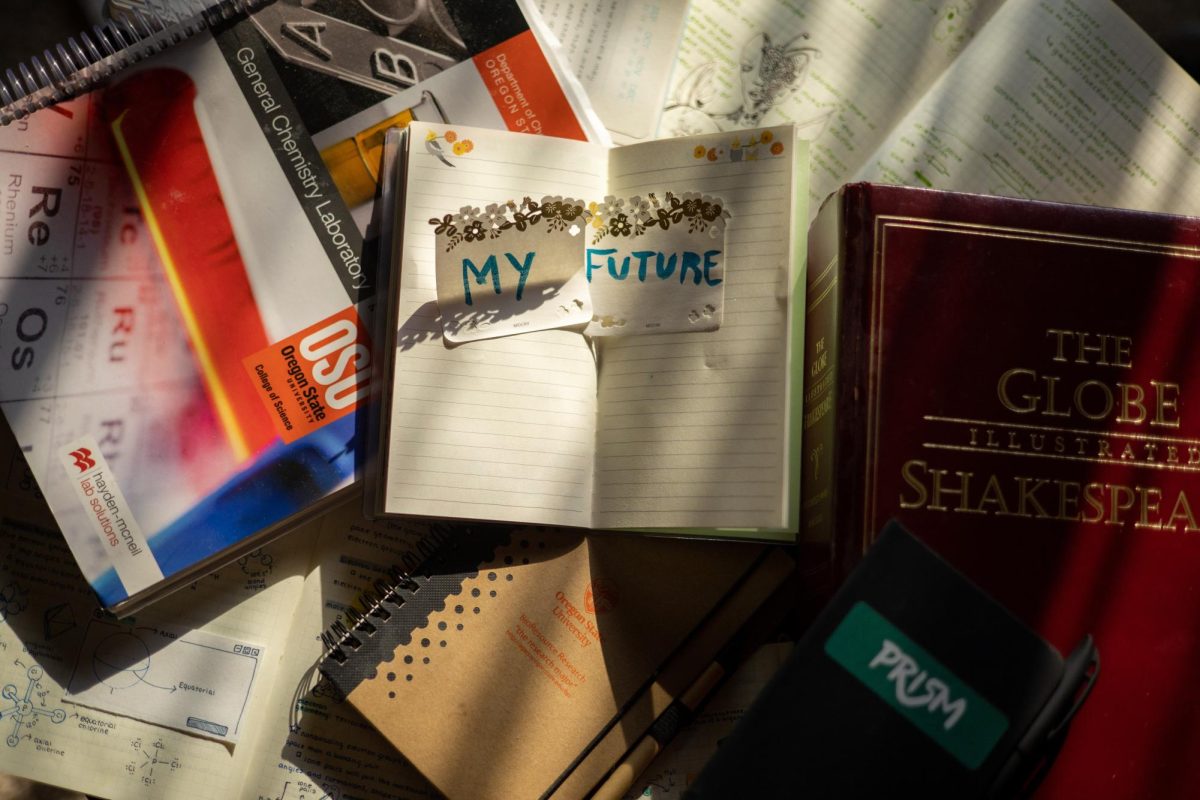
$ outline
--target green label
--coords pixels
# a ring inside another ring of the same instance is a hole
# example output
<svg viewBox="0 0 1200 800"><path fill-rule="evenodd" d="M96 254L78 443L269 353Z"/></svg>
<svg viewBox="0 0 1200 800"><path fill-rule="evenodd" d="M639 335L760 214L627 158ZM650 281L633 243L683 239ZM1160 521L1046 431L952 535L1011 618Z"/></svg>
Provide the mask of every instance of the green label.
<svg viewBox="0 0 1200 800"><path fill-rule="evenodd" d="M976 769L983 763L1008 726L1007 718L928 653L864 602L857 602L824 645L826 653L914 725L970 769Z"/></svg>

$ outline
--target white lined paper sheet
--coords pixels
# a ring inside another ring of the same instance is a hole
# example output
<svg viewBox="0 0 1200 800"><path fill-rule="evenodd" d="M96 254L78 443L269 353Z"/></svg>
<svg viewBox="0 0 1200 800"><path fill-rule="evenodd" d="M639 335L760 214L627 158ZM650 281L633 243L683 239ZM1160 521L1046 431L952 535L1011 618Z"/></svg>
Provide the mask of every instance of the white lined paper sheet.
<svg viewBox="0 0 1200 800"><path fill-rule="evenodd" d="M594 519L597 527L782 528L786 523L791 495L788 474L789 346L792 320L788 299L802 255L793 250L795 147L788 127L771 131L786 155L736 162L697 156L700 147L728 147L732 133L647 144L615 151L610 156L609 192L619 196L642 195L652 191L701 192L724 199L733 214L726 237L725 316L720 330L704 333L630 337L603 341L599 380Z"/></svg>
<svg viewBox="0 0 1200 800"><path fill-rule="evenodd" d="M404 239L389 437L386 511L398 513L589 527L595 419L595 361L586 340L576 332L554 330L475 342L448 349L442 339L436 295L433 226L428 222L468 205L480 208L509 199L558 195L588 199L603 195L607 162L606 149L585 143L529 136L515 137L458 128L458 136L472 139L472 151L456 155L449 146L442 149L450 167L429 152L423 143L430 130L440 135L455 128L414 123L409 128L411 140L404 219Z"/></svg>

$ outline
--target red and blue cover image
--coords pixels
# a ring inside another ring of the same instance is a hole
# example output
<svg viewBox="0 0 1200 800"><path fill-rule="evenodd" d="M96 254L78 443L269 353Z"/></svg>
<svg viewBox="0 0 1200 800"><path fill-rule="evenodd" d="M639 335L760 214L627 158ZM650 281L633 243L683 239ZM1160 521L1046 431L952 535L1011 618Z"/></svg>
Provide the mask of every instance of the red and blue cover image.
<svg viewBox="0 0 1200 800"><path fill-rule="evenodd" d="M281 2L136 67L104 91L46 110L0 132L7 214L0 254L0 406L82 570L105 606L123 615L273 538L319 510L356 479L358 412L366 395L372 361L367 324L375 298L374 231L368 229L384 129L423 118L582 138L601 135L552 54L543 48L520 3L419 4L420 12L401 16L385 2L319 0L303 6Z"/></svg>

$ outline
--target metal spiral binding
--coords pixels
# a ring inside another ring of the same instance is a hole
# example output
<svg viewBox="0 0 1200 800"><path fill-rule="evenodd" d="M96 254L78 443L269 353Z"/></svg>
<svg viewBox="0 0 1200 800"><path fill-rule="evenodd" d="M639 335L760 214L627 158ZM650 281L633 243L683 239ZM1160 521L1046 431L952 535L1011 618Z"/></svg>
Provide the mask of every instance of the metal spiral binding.
<svg viewBox="0 0 1200 800"><path fill-rule="evenodd" d="M352 624L348 626L339 619L320 635L328 658L342 664L347 660L346 649L357 650L361 645L361 639L354 634L373 635L378 629L371 617L385 624L393 614L384 605L389 604L397 607L404 602L399 593L405 589L415 591L420 586L410 575L394 567L388 574L389 581L378 580L373 583L374 591L363 592L358 598L358 605L362 613L353 608L346 609L346 616Z"/></svg>
<svg viewBox="0 0 1200 800"><path fill-rule="evenodd" d="M61 44L6 71L0 82L0 125L7 125L40 109L83 93L116 72L229 19L255 11L275 0L142 0L138 7L129 9L122 17L96 26Z"/></svg>
<svg viewBox="0 0 1200 800"><path fill-rule="evenodd" d="M480 565L491 561L498 548L509 542L511 531L503 526L445 525L434 523L431 527L430 538L440 542L430 555L411 573L393 566L384 579L374 581L372 590L358 596L357 608L346 609L345 621L335 620L321 636L325 651L324 663L332 662L345 668L355 652L365 647L378 655L379 647L389 651L396 644L390 639L402 636L418 618L422 620L451 593L457 593L465 580L477 574ZM323 670L345 695L353 682L350 675ZM398 614L401 620L391 620Z"/></svg>

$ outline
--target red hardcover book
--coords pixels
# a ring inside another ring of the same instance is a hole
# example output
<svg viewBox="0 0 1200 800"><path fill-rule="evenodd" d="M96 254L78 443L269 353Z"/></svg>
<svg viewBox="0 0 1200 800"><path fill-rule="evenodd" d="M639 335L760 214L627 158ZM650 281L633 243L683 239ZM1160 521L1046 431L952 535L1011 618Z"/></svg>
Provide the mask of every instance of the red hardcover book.
<svg viewBox="0 0 1200 800"><path fill-rule="evenodd" d="M1200 219L856 183L826 201L810 237L805 412L804 535L809 542L833 544L842 569L851 566L890 516L897 518L1064 652L1086 633L1094 634L1103 661L1102 674L1038 797L1192 797L1200 778L1200 545L1200 354L1193 316L1200 307Z"/></svg>

